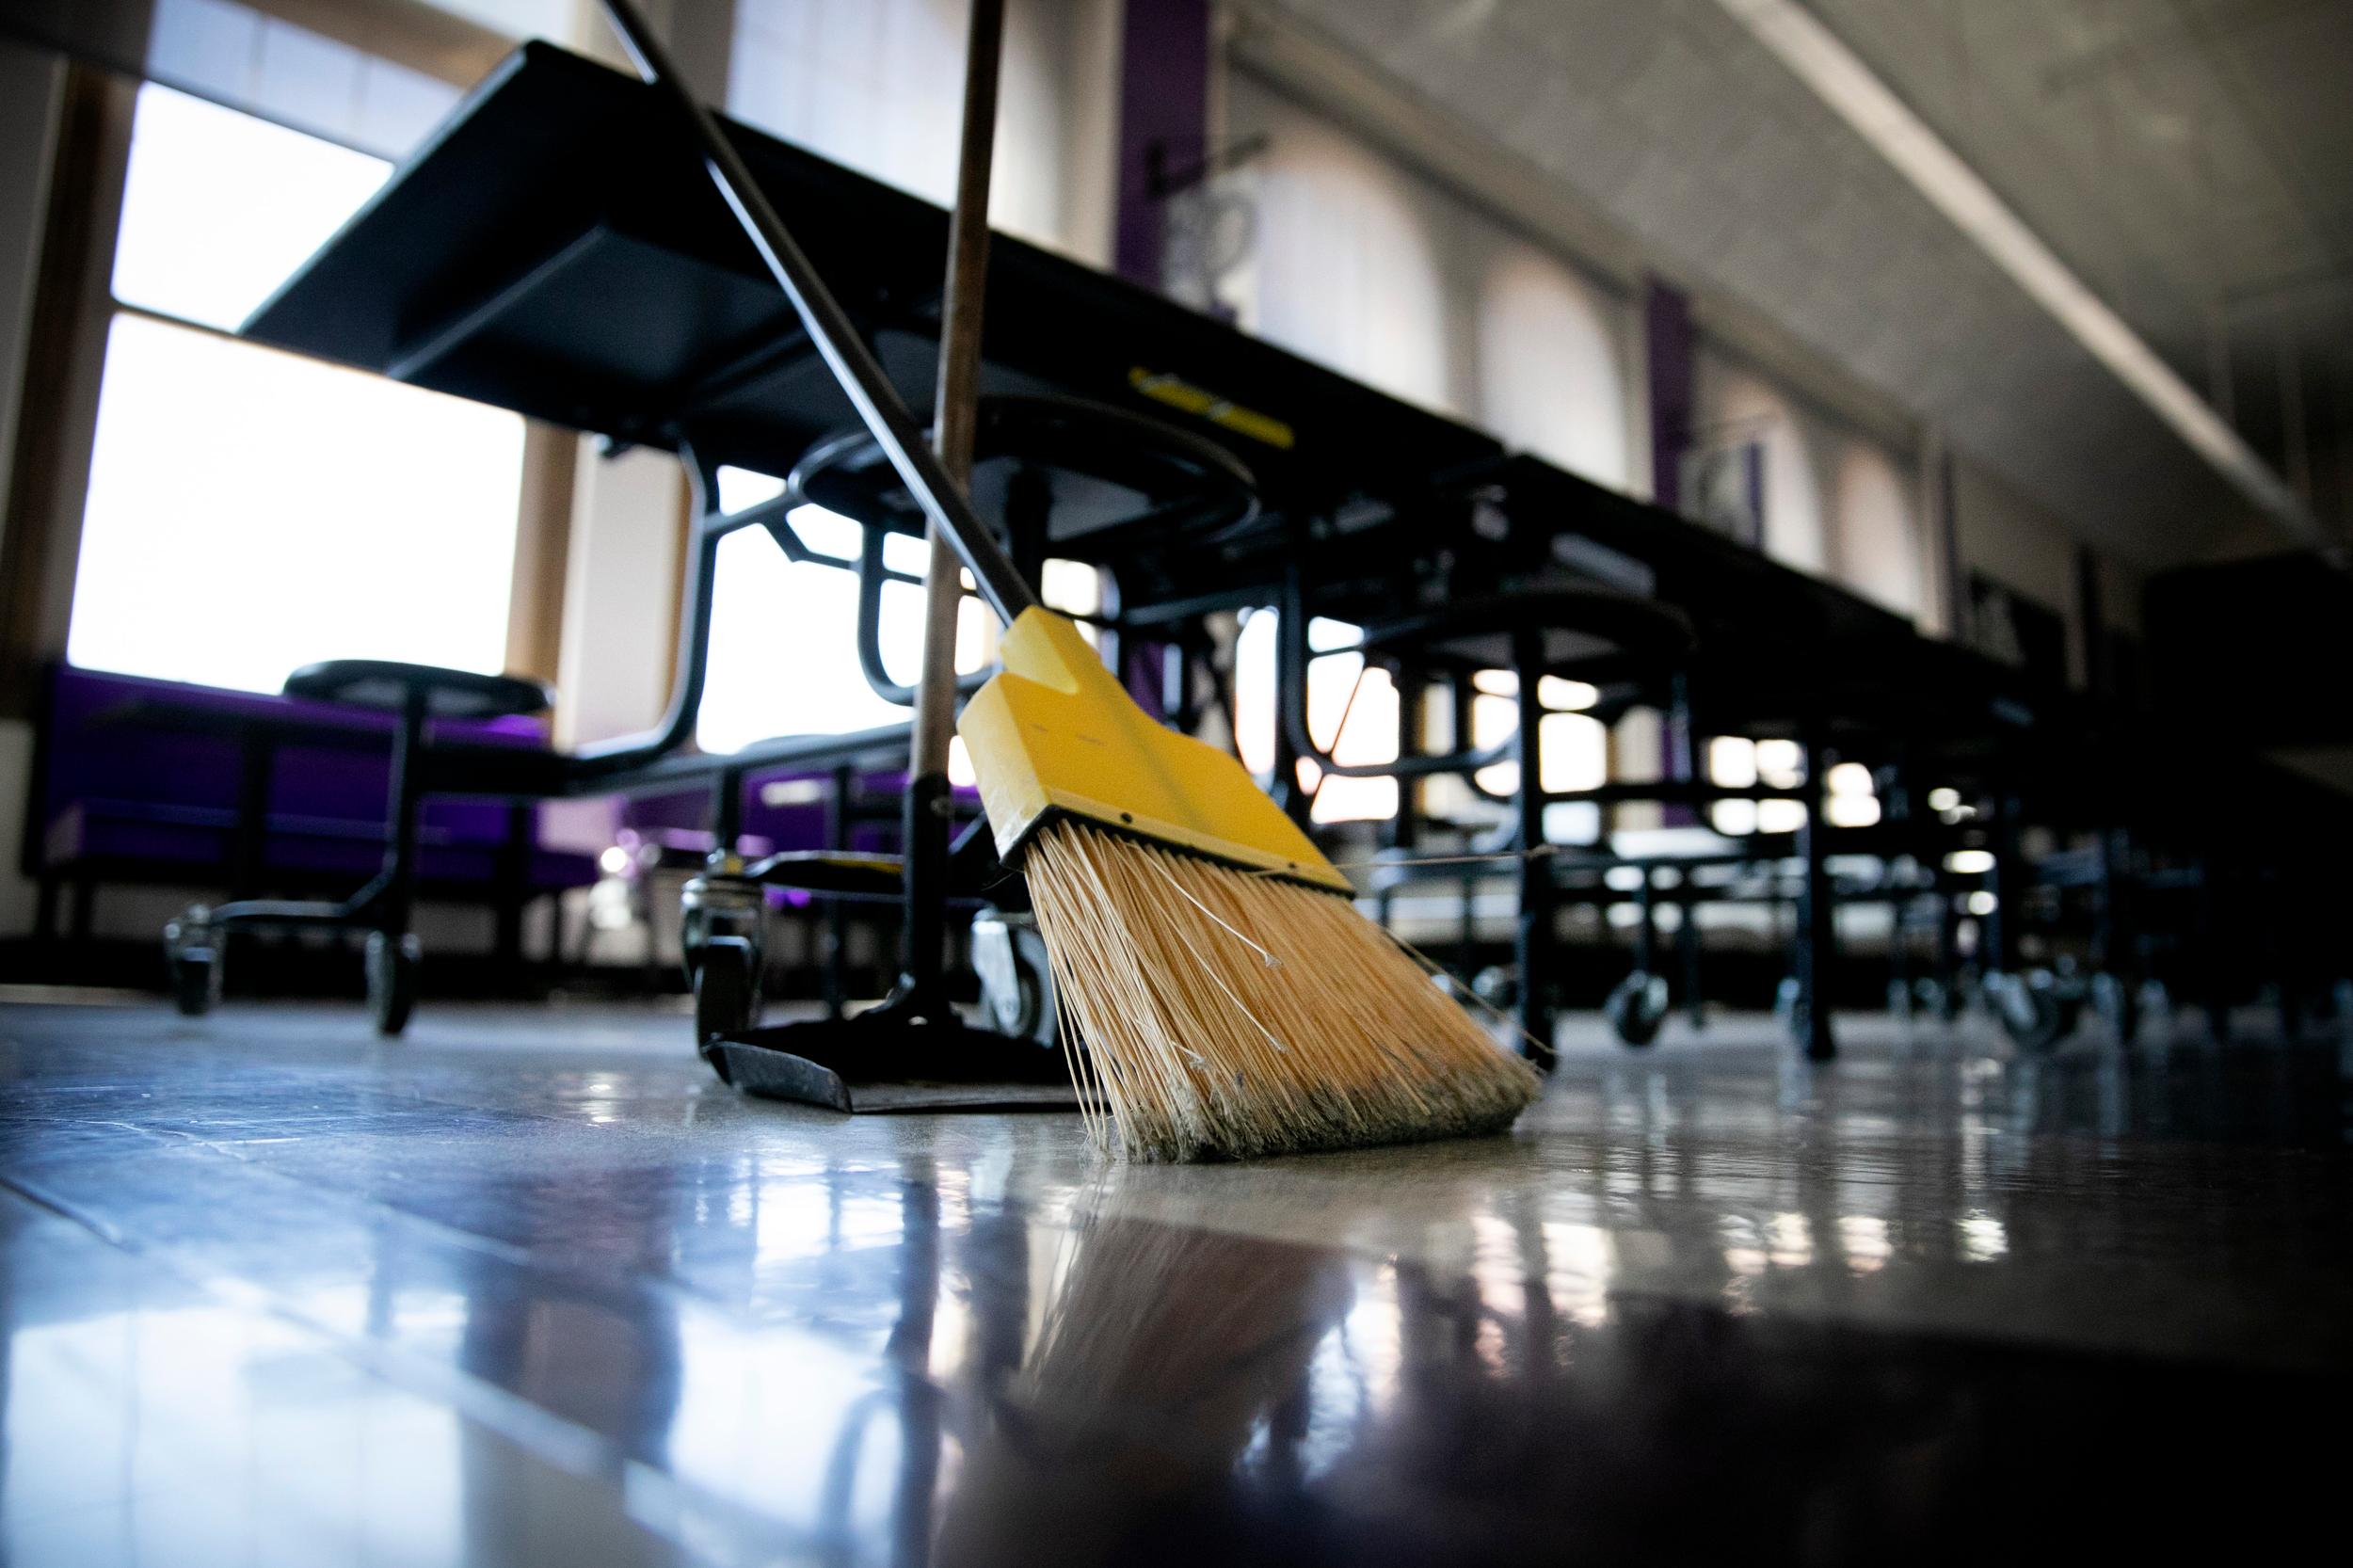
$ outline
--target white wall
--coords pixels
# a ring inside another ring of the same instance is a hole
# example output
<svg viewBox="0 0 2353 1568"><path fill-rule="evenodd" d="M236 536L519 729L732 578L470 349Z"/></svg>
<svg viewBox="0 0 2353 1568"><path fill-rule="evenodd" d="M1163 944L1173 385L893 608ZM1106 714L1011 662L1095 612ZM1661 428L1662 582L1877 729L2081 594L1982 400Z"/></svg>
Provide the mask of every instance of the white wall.
<svg viewBox="0 0 2353 1568"><path fill-rule="evenodd" d="M1764 548L1769 555L1793 568L1827 578L1910 619L1928 615L1928 540L1919 517L1917 479L1908 464L1883 446L1798 399L1740 360L1705 346L1699 355L1697 440L1702 448L1754 441L1764 447Z"/></svg>
<svg viewBox="0 0 2353 1568"><path fill-rule="evenodd" d="M1789 395L1739 362L1703 349L1697 363L1695 440L1700 449L1756 442L1764 451L1764 549L1770 557L1801 570L1827 576L1832 559L1830 506L1811 421Z"/></svg>
<svg viewBox="0 0 2353 1568"><path fill-rule="evenodd" d="M1849 435L1834 440L1833 513L1835 520L1834 576L1852 591L1905 616L1917 619L1928 608L1923 588L1929 577L1923 559L1926 538L1915 513L1916 487L1889 453L1868 440Z"/></svg>
<svg viewBox="0 0 2353 1568"><path fill-rule="evenodd" d="M1957 455L1954 460L1954 516L1957 552L1964 596L1969 574L1978 573L2062 616L2067 623L2071 680L2081 681L2081 634L2074 584L2074 541L2059 519L2019 494L1981 467Z"/></svg>
<svg viewBox="0 0 2353 1568"><path fill-rule="evenodd" d="M1225 138L1234 143L1263 136L1268 145L1237 184L1252 200L1256 235L1251 263L1231 292L1246 328L1410 402L1482 425L1506 442L1623 490L1631 477L1629 304L1560 259L1244 72L1228 73Z"/></svg>

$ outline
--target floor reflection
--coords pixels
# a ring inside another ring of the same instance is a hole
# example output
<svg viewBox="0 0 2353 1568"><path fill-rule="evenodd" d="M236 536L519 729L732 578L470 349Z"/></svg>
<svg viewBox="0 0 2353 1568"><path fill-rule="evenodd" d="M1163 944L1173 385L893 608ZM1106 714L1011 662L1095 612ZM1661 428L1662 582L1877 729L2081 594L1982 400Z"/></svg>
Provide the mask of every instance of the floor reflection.
<svg viewBox="0 0 2353 1568"><path fill-rule="evenodd" d="M1550 1096L1514 1137L1245 1166L1104 1170L1057 1117L837 1120L725 1097L659 1044L583 1064L559 1043L417 1040L397 1058L312 1035L157 1039L158 1019L80 1011L0 1024L0 1335L6 1336L0 1533L8 1562L1514 1562L1572 1557L1945 1558L2071 1544L2113 1552L2248 1544L2325 1512L2335 1468L2326 1438L2353 1364L2345 1082L2329 1054L2291 1051L2073 1052L2042 1062L1900 1041L1815 1070L1768 1046L1568 1060ZM2142 1499L2089 1524L2085 1498Z"/></svg>
<svg viewBox="0 0 2353 1568"><path fill-rule="evenodd" d="M1244 1453L1255 1456L1248 1473L1296 1475L1303 1441L1336 1416L1327 1391L1307 1375L1319 1347L1346 1317L1352 1292L1340 1260L1294 1247L1128 1217L1115 1180L1090 1193L1053 1262L1036 1334L1019 1364L970 1366L969 1426L959 1436L962 1462L944 1494L936 1561L957 1565L1029 1561L1043 1541L1076 1561L1124 1561L1147 1554L1175 1518L1198 1530L1229 1515Z"/></svg>

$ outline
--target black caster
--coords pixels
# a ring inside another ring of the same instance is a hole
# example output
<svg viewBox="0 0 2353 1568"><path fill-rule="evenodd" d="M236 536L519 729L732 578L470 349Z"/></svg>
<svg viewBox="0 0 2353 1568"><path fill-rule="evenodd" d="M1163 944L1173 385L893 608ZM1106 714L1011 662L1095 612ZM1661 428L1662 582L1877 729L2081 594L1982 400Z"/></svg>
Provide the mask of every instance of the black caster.
<svg viewBox="0 0 2353 1568"><path fill-rule="evenodd" d="M725 1068L711 1049L714 1041L739 1036L756 1027L760 1011L761 953L751 940L739 935L709 937L699 949L693 966L696 1047L725 1078Z"/></svg>
<svg viewBox="0 0 2353 1568"><path fill-rule="evenodd" d="M397 1037L406 1028L417 1000L422 944L413 933L395 936L381 931L370 933L366 946L365 964L368 1004L378 1034L388 1037Z"/></svg>
<svg viewBox="0 0 2353 1568"><path fill-rule="evenodd" d="M2080 1016L2081 998L2064 995L2057 977L2040 968L2024 975L2003 976L1992 998L1993 1009L2006 1033L2021 1050L2039 1055L2050 1052L2075 1029Z"/></svg>
<svg viewBox="0 0 2353 1568"><path fill-rule="evenodd" d="M168 981L177 1011L184 1016L201 1016L213 1010L220 1000L223 977L218 930L210 922L208 910L199 905L168 923L164 934Z"/></svg>
<svg viewBox="0 0 2353 1568"><path fill-rule="evenodd" d="M764 959L765 896L760 885L741 874L742 861L731 855L714 855L709 869L687 881L681 894L681 946L687 978L695 998L695 1036L696 1048L725 1081L728 1076L724 1057L712 1049L714 1040L741 1035L758 1026Z"/></svg>
<svg viewBox="0 0 2353 1568"><path fill-rule="evenodd" d="M1774 1016L1786 1026L1797 1016L1801 994L1801 983L1794 975L1783 977L1777 985L1772 1009Z"/></svg>
<svg viewBox="0 0 2353 1568"><path fill-rule="evenodd" d="M1631 1048L1643 1048L1654 1042L1669 1007L1668 989L1664 979L1638 970L1625 978L1607 997L1602 1011L1622 1043Z"/></svg>
<svg viewBox="0 0 2353 1568"><path fill-rule="evenodd" d="M1011 1037L1032 1040L1043 1047L1055 1048L1060 1042L1055 988L1046 944L1031 914L985 909L973 918L971 957L980 981L982 1005L995 1032Z"/></svg>

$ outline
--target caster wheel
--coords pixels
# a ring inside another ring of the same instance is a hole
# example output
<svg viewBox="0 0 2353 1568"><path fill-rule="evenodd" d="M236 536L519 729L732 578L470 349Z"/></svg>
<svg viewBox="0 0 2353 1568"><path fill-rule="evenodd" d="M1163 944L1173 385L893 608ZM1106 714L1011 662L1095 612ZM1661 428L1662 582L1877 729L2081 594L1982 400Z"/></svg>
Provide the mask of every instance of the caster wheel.
<svg viewBox="0 0 2353 1568"><path fill-rule="evenodd" d="M714 1040L742 1034L756 1025L760 1007L760 955L749 938L739 936L714 936L702 945L695 969L695 1026L697 1047L725 1077L710 1048Z"/></svg>
<svg viewBox="0 0 2353 1568"><path fill-rule="evenodd" d="M1993 998L1994 1012L2006 1033L2021 1050L2039 1055L2050 1053L2073 1029L2080 1002L2072 1007L2058 995L2053 977L2046 971L2037 970L2024 976L2002 976Z"/></svg>
<svg viewBox="0 0 2353 1568"><path fill-rule="evenodd" d="M1835 1046L1827 1033L1819 1040L1816 1037L1803 995L1803 988L1797 976L1783 977L1776 991L1773 1013L1789 1037L1810 1061L1827 1061L1835 1058Z"/></svg>
<svg viewBox="0 0 2353 1568"><path fill-rule="evenodd" d="M1801 987L1796 976L1784 976L1777 985L1772 1009L1775 1016L1786 1025L1796 1015L1800 1006Z"/></svg>
<svg viewBox="0 0 2353 1568"><path fill-rule="evenodd" d="M1630 1048L1642 1048L1654 1043L1669 1006L1668 989L1664 979L1637 970L1620 983L1604 1001L1603 1012L1621 1042Z"/></svg>
<svg viewBox="0 0 2353 1568"><path fill-rule="evenodd" d="M184 1016L201 1016L213 1010L220 1000L223 978L218 931L210 923L206 911L199 907L168 923L164 936L169 984L177 1011Z"/></svg>
<svg viewBox="0 0 2353 1568"><path fill-rule="evenodd" d="M417 1000L422 944L412 933L394 937L380 931L369 934L365 956L368 1002L378 1034L395 1038L405 1030Z"/></svg>
<svg viewBox="0 0 2353 1568"><path fill-rule="evenodd" d="M1060 1041L1055 992L1046 944L1031 915L986 910L975 917L972 926L972 962L980 979L982 1005L996 1030L1008 1036L1030 1039L1044 1047L1058 1048Z"/></svg>

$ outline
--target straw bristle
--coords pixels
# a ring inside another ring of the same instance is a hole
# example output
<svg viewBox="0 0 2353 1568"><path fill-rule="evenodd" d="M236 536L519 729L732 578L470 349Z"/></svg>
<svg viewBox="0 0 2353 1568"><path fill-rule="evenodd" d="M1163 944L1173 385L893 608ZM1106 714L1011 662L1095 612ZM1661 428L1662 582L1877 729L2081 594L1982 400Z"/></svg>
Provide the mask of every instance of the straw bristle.
<svg viewBox="0 0 2353 1568"><path fill-rule="evenodd" d="M1083 1102L1098 1091L1112 1116L1090 1126L1098 1144L1137 1161L1241 1158L1458 1136L1503 1129L1537 1095L1541 1080L1529 1065L1500 1048L1397 944L1342 896L1210 862L1067 819L1048 824L1032 839L1023 862L1064 1013L1066 1044L1074 1027L1087 1049L1070 1056Z"/></svg>

